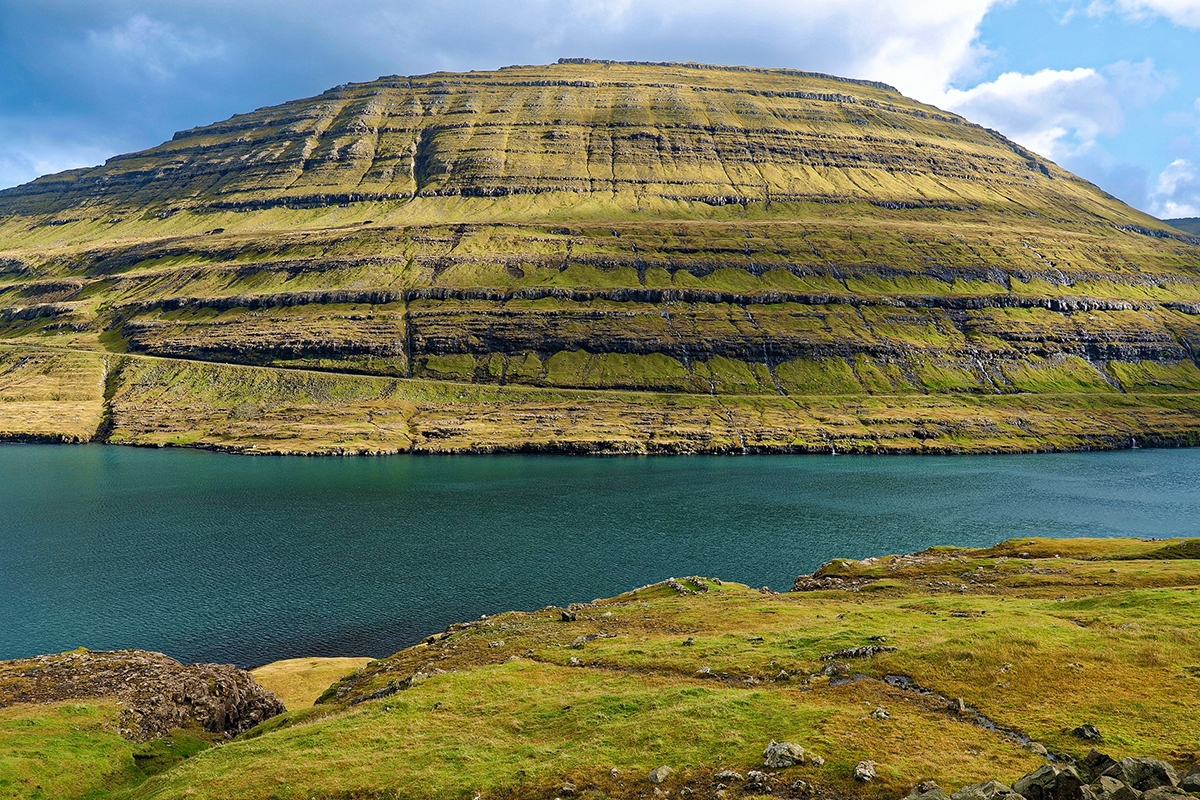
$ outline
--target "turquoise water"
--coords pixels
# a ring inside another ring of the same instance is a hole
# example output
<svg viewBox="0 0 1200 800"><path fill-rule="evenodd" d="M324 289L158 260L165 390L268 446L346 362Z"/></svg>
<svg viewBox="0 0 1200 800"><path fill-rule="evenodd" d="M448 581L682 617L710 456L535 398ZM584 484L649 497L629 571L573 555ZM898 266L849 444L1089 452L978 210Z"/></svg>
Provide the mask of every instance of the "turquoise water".
<svg viewBox="0 0 1200 800"><path fill-rule="evenodd" d="M842 457L814 456L611 458L506 456L351 459L252 458L182 450L149 450L96 446L0 445L0 660L74 648L148 648L188 661L218 661L250 666L297 655L387 655L453 622L493 613L605 597L667 577L700 574L783 590L827 559L908 552L936 544L986 545L1014 536L1175 536L1200 534L1200 450L1156 450L1003 457Z"/></svg>

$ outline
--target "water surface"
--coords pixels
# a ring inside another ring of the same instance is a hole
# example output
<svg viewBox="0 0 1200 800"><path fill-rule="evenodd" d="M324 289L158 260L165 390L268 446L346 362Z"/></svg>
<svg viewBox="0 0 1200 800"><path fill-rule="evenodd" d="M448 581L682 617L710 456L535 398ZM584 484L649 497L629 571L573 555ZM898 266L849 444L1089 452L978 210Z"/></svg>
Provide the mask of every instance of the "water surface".
<svg viewBox="0 0 1200 800"><path fill-rule="evenodd" d="M345 459L259 458L182 450L150 450L100 446L4 445L0 447L0 660L85 646L95 649L135 647L162 651L184 661L217 661L249 666L298 655L387 655L451 623L492 613L605 597L670 576L705 575L782 590L827 559L910 552L935 544L986 545L1014 536L1196 536L1200 517L1200 450L1149 450L1051 455L934 457L806 456L611 458L515 456L398 457Z"/></svg>

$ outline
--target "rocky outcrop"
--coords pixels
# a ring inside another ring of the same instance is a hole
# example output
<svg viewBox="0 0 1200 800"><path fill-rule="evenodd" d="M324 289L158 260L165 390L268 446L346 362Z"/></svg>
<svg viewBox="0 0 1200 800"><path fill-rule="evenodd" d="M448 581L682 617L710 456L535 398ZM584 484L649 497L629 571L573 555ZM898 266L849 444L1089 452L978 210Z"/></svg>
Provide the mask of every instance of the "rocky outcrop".
<svg viewBox="0 0 1200 800"><path fill-rule="evenodd" d="M66 653L0 662L0 708L19 703L48 703L68 700L101 698L115 700L124 706L119 722L121 735L136 742L166 736L171 730L196 726L209 733L230 738L285 710L282 703L270 692L257 684L251 674L232 665L208 664L185 665L162 654L140 650L94 651L82 649Z"/></svg>
<svg viewBox="0 0 1200 800"><path fill-rule="evenodd" d="M1058 756L1058 763L1048 763L1016 780L1010 787L995 780L963 787L950 795L950 800L1170 800L1177 797L1183 800L1190 794L1200 794L1200 764L1191 768L1181 781L1173 765L1161 760L1147 757L1128 757L1117 760L1094 749L1076 763L1068 756ZM916 785L906 800L943 800L944 792L933 783Z"/></svg>

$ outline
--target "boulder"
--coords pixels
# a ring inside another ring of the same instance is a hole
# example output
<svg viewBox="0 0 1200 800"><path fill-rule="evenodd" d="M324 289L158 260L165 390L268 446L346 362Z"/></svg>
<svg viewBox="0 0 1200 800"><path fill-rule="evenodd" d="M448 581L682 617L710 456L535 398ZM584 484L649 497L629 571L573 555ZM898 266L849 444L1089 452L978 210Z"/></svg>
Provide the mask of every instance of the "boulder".
<svg viewBox="0 0 1200 800"><path fill-rule="evenodd" d="M1157 759L1145 757L1127 757L1106 769L1102 774L1122 781L1142 792L1165 786L1174 787L1179 783L1178 775L1171 765Z"/></svg>
<svg viewBox="0 0 1200 800"><path fill-rule="evenodd" d="M797 744L790 742L777 742L772 740L763 752L764 766L771 769L781 769L805 763L805 750Z"/></svg>
<svg viewBox="0 0 1200 800"><path fill-rule="evenodd" d="M1097 800L1139 800L1141 794L1121 781L1109 776L1102 776L1089 787Z"/></svg>
<svg viewBox="0 0 1200 800"><path fill-rule="evenodd" d="M731 770L723 770L712 775L715 782L729 783L727 782L741 782L745 780L745 776L738 772Z"/></svg>
<svg viewBox="0 0 1200 800"><path fill-rule="evenodd" d="M1030 800L1078 800L1081 794L1079 789L1085 784L1075 767L1061 768L1048 764L1017 780L1012 786L1012 790Z"/></svg>
<svg viewBox="0 0 1200 800"><path fill-rule="evenodd" d="M661 784L670 776L675 772L668 766L663 765L651 770L647 778L649 782L656 784Z"/></svg>
<svg viewBox="0 0 1200 800"><path fill-rule="evenodd" d="M1100 777L1103 773L1111 767L1117 764L1116 760L1105 754L1098 751L1093 748L1088 753L1078 764L1082 774L1088 779L1094 781Z"/></svg>
<svg viewBox="0 0 1200 800"><path fill-rule="evenodd" d="M1191 772L1179 781L1179 788L1187 792L1195 794L1200 794L1200 773Z"/></svg>
<svg viewBox="0 0 1200 800"><path fill-rule="evenodd" d="M951 795L951 800L1016 800L1019 796L1007 785L994 780L975 784L963 787Z"/></svg>
<svg viewBox="0 0 1200 800"><path fill-rule="evenodd" d="M1194 800L1185 791L1175 786L1161 786L1146 791L1142 796L1144 800Z"/></svg>
<svg viewBox="0 0 1200 800"><path fill-rule="evenodd" d="M853 772L853 776L855 780L866 783L872 781L876 776L876 762L869 760L859 761L854 768Z"/></svg>
<svg viewBox="0 0 1200 800"><path fill-rule="evenodd" d="M1102 738L1098 729L1094 726L1089 724L1085 724L1077 727L1071 731L1072 736L1088 741L1100 740Z"/></svg>
<svg viewBox="0 0 1200 800"><path fill-rule="evenodd" d="M914 786L905 800L948 800L948 795L937 783L931 780L927 780L919 783Z"/></svg>

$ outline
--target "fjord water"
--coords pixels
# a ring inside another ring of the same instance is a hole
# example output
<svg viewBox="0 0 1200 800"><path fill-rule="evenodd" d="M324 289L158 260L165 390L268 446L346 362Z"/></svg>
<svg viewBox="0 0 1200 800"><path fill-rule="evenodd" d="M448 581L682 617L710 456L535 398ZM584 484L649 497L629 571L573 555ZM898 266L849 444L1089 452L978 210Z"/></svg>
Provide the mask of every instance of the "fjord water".
<svg viewBox="0 0 1200 800"><path fill-rule="evenodd" d="M937 544L981 546L1017 536L1196 536L1200 511L1200 450L1157 450L999 457L790 457L591 458L510 456L329 459L258 458L179 450L147 450L100 446L0 445L0 660L87 646L94 649L133 647L162 651L181 660L233 662L246 667L299 655L387 655L451 623L493 613L610 596L666 577L701 574L785 591L794 577L832 558L910 552Z"/></svg>

